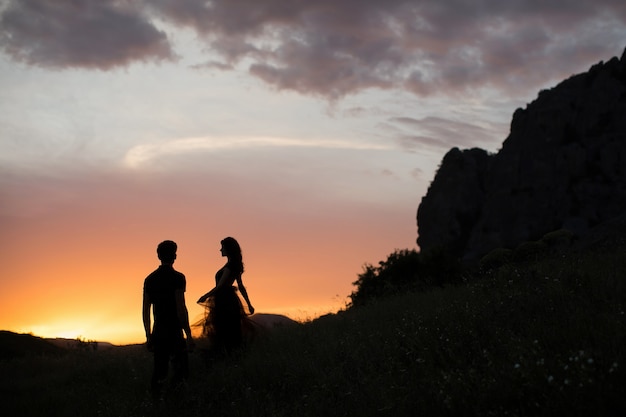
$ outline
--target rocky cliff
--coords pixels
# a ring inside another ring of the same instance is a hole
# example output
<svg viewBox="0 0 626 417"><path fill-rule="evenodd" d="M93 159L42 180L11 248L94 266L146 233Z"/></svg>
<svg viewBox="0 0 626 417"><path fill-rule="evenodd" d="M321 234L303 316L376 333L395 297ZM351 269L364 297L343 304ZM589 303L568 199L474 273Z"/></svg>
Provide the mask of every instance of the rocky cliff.
<svg viewBox="0 0 626 417"><path fill-rule="evenodd" d="M621 57L596 64L587 72L573 76L549 90L540 91L537 99L522 109L516 109L512 119L510 133L497 154L490 154L480 149L461 150L454 148L446 154L417 212L418 234L417 242L423 252L438 248L468 259L476 258L497 247L513 248L522 242L537 239L549 232L564 228L582 236L592 227L626 212L626 49Z"/></svg>

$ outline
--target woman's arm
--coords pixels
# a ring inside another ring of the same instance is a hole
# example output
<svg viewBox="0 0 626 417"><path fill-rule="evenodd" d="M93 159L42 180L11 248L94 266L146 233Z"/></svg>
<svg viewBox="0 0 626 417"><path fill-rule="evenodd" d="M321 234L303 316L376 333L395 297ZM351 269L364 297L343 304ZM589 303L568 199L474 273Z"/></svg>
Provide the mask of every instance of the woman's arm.
<svg viewBox="0 0 626 417"><path fill-rule="evenodd" d="M224 267L221 274L217 284L214 288L200 298L197 302L201 303L207 300L206 299L214 294L214 292L226 286L231 286L233 281L231 275L229 267Z"/></svg>
<svg viewBox="0 0 626 417"><path fill-rule="evenodd" d="M251 303L245 287L242 280L241 276L240 274L238 278L237 276L237 282L238 288L247 304L250 312L250 314L254 314L254 308Z"/></svg>

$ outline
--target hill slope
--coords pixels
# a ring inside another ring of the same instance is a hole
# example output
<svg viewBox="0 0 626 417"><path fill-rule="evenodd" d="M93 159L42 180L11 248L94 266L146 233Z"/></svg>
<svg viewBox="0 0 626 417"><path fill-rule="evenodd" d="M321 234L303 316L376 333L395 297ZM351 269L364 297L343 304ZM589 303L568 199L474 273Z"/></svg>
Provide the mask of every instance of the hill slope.
<svg viewBox="0 0 626 417"><path fill-rule="evenodd" d="M46 340L29 334L19 334L8 331L0 331L0 359L4 359L32 355L39 355L62 354L66 350Z"/></svg>

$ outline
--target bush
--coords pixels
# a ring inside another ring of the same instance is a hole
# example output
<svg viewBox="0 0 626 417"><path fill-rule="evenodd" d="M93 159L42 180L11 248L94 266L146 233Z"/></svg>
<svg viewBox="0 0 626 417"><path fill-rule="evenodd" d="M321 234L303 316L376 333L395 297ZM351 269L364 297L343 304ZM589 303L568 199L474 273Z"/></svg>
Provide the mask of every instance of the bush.
<svg viewBox="0 0 626 417"><path fill-rule="evenodd" d="M352 284L358 288L350 294L351 306L360 306L382 297L387 297L391 295L413 291L421 292L446 285L460 282L462 271L460 262L443 251L433 250L423 254L414 250L405 249L396 250L388 256L387 260L379 262L377 267L370 264L365 264L363 273L359 274L357 281Z"/></svg>
<svg viewBox="0 0 626 417"><path fill-rule="evenodd" d="M405 249L406 250L397 250L388 256L387 261L380 261L377 268L370 264L365 264L363 273L359 274L357 281L353 283L357 288L350 296L352 306L363 305L375 299L397 293L415 284L419 279L417 275L420 268L421 260L421 255L417 251Z"/></svg>

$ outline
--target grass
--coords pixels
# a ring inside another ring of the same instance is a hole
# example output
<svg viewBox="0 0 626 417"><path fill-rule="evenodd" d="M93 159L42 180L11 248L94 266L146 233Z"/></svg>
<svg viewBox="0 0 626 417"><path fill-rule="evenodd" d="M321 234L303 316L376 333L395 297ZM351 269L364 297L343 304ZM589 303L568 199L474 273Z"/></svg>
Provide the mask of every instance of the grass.
<svg viewBox="0 0 626 417"><path fill-rule="evenodd" d="M316 416L449 416L620 416L626 414L626 336L626 259L623 246L579 255L559 256L532 262L511 263L468 276L465 284L438 289L425 293L410 293L379 300L372 304L315 320L299 326L283 328L256 342L239 357L206 365L198 353L191 354L192 375L185 390L170 393L163 403L152 405L147 390L152 365L150 354L137 345L62 356L33 356L0 361L0 389L5 416L24 416Z"/></svg>

